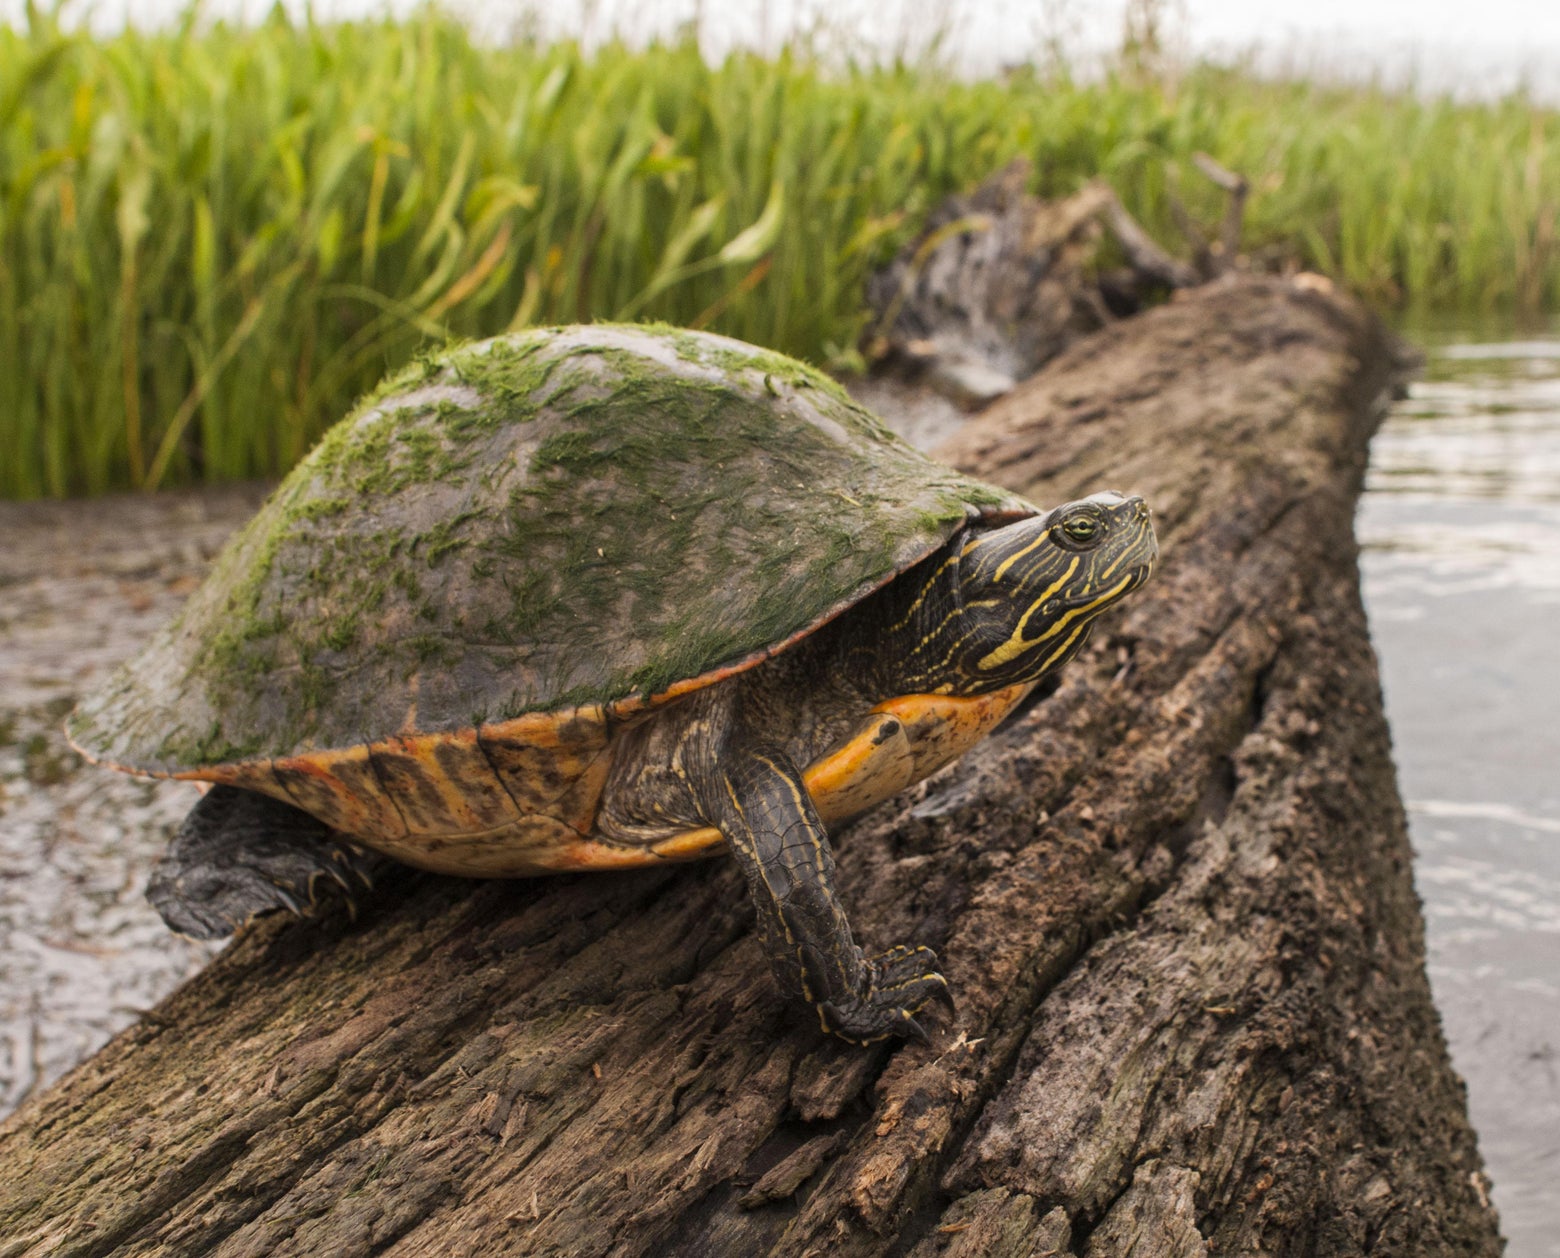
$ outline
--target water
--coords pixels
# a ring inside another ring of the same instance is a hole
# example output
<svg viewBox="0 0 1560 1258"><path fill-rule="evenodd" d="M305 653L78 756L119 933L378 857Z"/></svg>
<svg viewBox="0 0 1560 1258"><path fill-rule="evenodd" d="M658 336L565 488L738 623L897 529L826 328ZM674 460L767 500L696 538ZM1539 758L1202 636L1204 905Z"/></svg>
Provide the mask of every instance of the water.
<svg viewBox="0 0 1560 1258"><path fill-rule="evenodd" d="M1430 978L1492 1180L1512 1258L1560 1258L1560 916L1560 523L1560 337L1488 341L1431 334L1427 373L1392 414L1373 446L1369 481L1358 519L1365 593L1416 855L1416 883L1425 907Z"/></svg>

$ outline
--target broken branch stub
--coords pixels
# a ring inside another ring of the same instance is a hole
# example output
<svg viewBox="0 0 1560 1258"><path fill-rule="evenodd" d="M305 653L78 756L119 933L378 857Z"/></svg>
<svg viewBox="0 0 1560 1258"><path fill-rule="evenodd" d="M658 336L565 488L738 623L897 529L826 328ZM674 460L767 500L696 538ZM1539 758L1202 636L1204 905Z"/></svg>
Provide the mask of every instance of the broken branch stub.
<svg viewBox="0 0 1560 1258"><path fill-rule="evenodd" d="M1194 287L1229 271L1236 263L1247 182L1200 153L1197 167L1231 193L1219 240L1209 243L1173 195L1171 207L1194 249L1196 263L1180 260L1153 239L1104 180L1094 180L1071 196L1047 201L1026 193L1030 164L1017 160L966 196L949 197L930 217L922 232L868 283L868 301L876 316L865 349L877 372L894 374L928 386L967 410L992 402L1071 344L1120 315L1137 311L1151 294ZM1102 273L1098 253L1107 232L1127 265Z"/></svg>

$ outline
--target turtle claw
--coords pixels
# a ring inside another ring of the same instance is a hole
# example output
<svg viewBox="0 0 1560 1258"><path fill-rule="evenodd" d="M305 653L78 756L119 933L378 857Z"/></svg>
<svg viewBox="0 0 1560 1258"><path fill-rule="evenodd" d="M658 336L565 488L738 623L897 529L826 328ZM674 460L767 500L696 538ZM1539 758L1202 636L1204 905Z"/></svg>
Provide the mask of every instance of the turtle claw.
<svg viewBox="0 0 1560 1258"><path fill-rule="evenodd" d="M925 1030L906 1009L887 1004L874 1004L866 1002L852 1002L843 1006L827 1001L817 1005L823 1030L851 1043L863 1046L894 1037L913 1039L924 1044L931 1042Z"/></svg>
<svg viewBox="0 0 1560 1258"><path fill-rule="evenodd" d="M914 1016L932 1001L944 1006L951 1016L957 1011L946 980L936 969L937 956L930 948L900 946L863 963L867 982L863 995L842 1002L826 1001L817 1004L824 1030L861 1045L896 1036L929 1044L929 1035Z"/></svg>
<svg viewBox="0 0 1560 1258"><path fill-rule="evenodd" d="M946 979L937 969L938 959L934 951L925 947L899 946L868 963L873 976L871 990L875 993L897 993L902 1000L905 994L911 994L912 1008L918 1010L929 1001L935 1001L943 1006L951 1016L957 1016L957 1008Z"/></svg>

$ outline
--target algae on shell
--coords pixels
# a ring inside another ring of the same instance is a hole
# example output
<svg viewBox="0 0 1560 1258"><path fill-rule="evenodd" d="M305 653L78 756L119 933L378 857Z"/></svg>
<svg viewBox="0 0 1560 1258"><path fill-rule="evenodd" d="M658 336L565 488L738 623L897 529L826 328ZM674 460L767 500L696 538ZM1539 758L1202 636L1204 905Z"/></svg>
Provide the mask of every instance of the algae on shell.
<svg viewBox="0 0 1560 1258"><path fill-rule="evenodd" d="M726 338L657 326L604 325L528 331L432 354L386 382L325 436L233 542L182 615L73 718L72 737L90 753L128 768L164 772L376 741L397 733L450 731L534 711L649 697L680 681L743 661L818 624L930 552L969 518L1031 513L1021 500L924 458L815 368Z"/></svg>

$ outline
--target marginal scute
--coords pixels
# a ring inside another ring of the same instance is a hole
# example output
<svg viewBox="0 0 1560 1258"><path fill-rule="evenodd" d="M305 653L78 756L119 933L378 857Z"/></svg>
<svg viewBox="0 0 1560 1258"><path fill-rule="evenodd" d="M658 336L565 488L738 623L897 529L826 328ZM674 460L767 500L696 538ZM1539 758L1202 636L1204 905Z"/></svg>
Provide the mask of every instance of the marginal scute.
<svg viewBox="0 0 1560 1258"><path fill-rule="evenodd" d="M285 793L285 799L329 824L334 829L349 835L404 834L405 822L394 798L386 794L371 762L367 747L358 746L311 756L294 757L269 763L271 775ZM227 784L267 792L265 779L260 773L231 775Z"/></svg>

